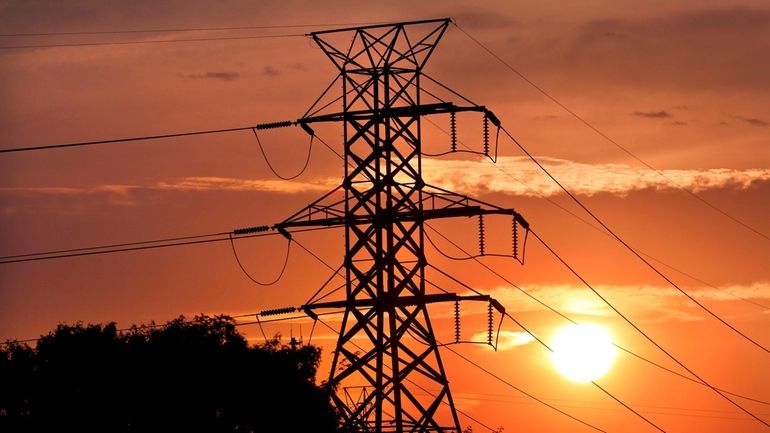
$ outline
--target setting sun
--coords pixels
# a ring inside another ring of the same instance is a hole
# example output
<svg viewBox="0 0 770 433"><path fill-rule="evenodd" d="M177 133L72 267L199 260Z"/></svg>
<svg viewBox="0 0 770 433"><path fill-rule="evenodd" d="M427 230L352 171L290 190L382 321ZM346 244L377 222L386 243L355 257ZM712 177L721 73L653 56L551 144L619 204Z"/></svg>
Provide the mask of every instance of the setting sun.
<svg viewBox="0 0 770 433"><path fill-rule="evenodd" d="M570 380L583 383L595 380L605 375L611 367L616 355L616 351L608 331L603 326L582 324L574 324L562 328L556 333L552 345L553 352L551 357L557 371Z"/></svg>
<svg viewBox="0 0 770 433"><path fill-rule="evenodd" d="M269 431L328 433L395 432L770 433L770 55L758 55L770 48L770 0L636 0L556 1L242 1L0 0L0 149L0 432L31 433L48 430L153 433L158 430Z"/></svg>

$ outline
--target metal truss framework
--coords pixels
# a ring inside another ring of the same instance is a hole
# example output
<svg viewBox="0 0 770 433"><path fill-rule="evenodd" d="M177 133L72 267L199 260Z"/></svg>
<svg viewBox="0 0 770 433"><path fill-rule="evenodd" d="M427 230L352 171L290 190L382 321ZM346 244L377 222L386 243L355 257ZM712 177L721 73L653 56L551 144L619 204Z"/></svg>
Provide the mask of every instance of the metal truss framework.
<svg viewBox="0 0 770 433"><path fill-rule="evenodd" d="M461 195L425 185L421 170L421 116L476 110L497 119L482 106L459 107L449 103L421 104L420 73L450 23L449 18L317 32L310 35L339 71L339 75L303 118L295 122L312 134L309 124L316 122L344 122L344 198L340 198L339 187L276 226L280 229L301 226L345 226L345 256L346 296L344 301L302 306L307 312L315 308L345 308L328 384L335 391L333 399L347 430L361 432L460 432L460 425L426 306L434 302L457 301L463 298L453 294L427 294L425 278L424 220L436 218L498 214L513 215L515 221L527 224L516 212L473 200ZM338 81L342 88L342 96L323 105L322 99ZM341 101L342 112L325 113L326 109ZM291 121L261 126L265 128L287 126ZM467 300L490 300L485 295Z"/></svg>

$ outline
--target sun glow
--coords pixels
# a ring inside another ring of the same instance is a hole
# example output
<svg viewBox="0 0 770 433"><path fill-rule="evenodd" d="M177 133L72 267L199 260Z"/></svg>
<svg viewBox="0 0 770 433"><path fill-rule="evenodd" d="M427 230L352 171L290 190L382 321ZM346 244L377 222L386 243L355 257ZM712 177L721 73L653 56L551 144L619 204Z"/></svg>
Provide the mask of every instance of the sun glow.
<svg viewBox="0 0 770 433"><path fill-rule="evenodd" d="M605 375L613 364L616 354L616 349L606 328L598 325L584 324L577 325L573 324L559 329L554 338L551 346L553 350L551 358L557 370L564 376L570 380L583 383L595 380Z"/></svg>

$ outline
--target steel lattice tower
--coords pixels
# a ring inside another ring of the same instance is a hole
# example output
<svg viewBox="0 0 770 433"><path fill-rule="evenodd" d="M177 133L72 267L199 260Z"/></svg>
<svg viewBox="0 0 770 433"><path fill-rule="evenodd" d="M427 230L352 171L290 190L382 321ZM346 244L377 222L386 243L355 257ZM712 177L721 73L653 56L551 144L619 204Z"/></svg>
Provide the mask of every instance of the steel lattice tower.
<svg viewBox="0 0 770 433"><path fill-rule="evenodd" d="M483 106L460 107L448 102L422 104L421 71L450 24L449 18L315 32L310 35L338 69L339 75L300 120L258 125L256 130L298 125L314 136L311 124L318 122L343 122L345 172L342 185L274 227L290 239L287 228L314 226L345 226L345 255L343 265L346 281L346 299L332 302L310 302L300 308L316 319L314 310L322 308L345 308L344 315L327 385L334 391L333 399L347 431L366 432L460 432L460 425L426 305L435 302L470 300L486 302L503 312L502 306L488 296L459 296L453 293L426 294L424 239L424 223L427 219L492 214L513 215L514 225L527 223L513 209L504 209L425 184L422 177L421 152L422 143L421 116L471 111L484 113L485 137L487 120L499 126L496 117ZM339 82L342 95L326 103L324 99ZM329 108L341 102L343 111L327 113ZM271 311L277 313L294 310L290 308Z"/></svg>
<svg viewBox="0 0 770 433"><path fill-rule="evenodd" d="M403 218L398 215L422 215L424 183L421 174L420 72L447 28L448 21L443 21L350 30L352 41L347 47L334 45L325 37L336 32L313 34L314 39L340 71L343 86L345 178L345 215L354 222L345 225L345 265L347 275L346 308L328 385L337 386L352 379L361 383L360 391L336 397L336 403L349 425L364 431L435 431L460 430L457 415L452 411L449 426L440 426L434 416L444 402L453 409L453 402L424 300L420 300L425 294L424 269L426 262L423 249L423 222L421 218ZM425 388L440 389L429 401L418 399L407 380L418 375ZM428 343L416 350L404 343L409 332L414 339ZM366 353L359 353L356 347L365 347Z"/></svg>

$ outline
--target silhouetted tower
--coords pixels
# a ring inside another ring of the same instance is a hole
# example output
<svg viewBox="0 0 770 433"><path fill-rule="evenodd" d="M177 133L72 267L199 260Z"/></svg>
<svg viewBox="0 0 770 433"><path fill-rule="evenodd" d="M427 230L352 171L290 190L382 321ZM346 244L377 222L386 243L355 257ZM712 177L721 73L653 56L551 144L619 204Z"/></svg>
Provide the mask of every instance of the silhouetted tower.
<svg viewBox="0 0 770 433"><path fill-rule="evenodd" d="M347 307L335 353L329 385L338 386L351 379L361 383L360 392L353 396L351 387L336 402L349 424L363 431L433 431L460 430L447 379L440 357L423 297L425 293L422 210L424 182L421 175L420 72L447 28L448 21L429 22L313 33L314 39L341 73L344 99L344 155L347 163L343 187L345 191L345 214L351 221L346 226ZM415 395L416 388L408 382L410 377L426 388L439 391L429 400ZM451 409L450 417L442 427L435 416L443 403ZM427 344L417 348L406 345L406 334ZM339 34L352 38L339 45ZM351 343L367 348L362 354Z"/></svg>
<svg viewBox="0 0 770 433"><path fill-rule="evenodd" d="M340 72L338 76L300 120L259 125L257 130L298 124L313 136L310 124L321 122L344 122L345 175L341 186L274 227L289 237L284 228L308 226L344 226L346 295L343 301L309 303L301 308L313 317L318 308L345 308L328 384L336 390L334 401L349 432L460 432L460 425L427 309L428 303L467 300L486 301L502 312L500 304L486 296L459 296L453 293L426 294L425 272L427 263L423 248L425 219L494 214L513 215L514 223L527 224L515 211L477 202L463 196L424 184L421 172L421 117L434 114L452 114L462 110L484 113L485 140L488 140L487 121L499 126L498 120L483 106L460 107L448 102L421 104L421 72L450 23L449 18L314 32L311 36ZM341 85L341 96L326 102L337 83ZM328 113L329 109L342 103L342 111Z"/></svg>

